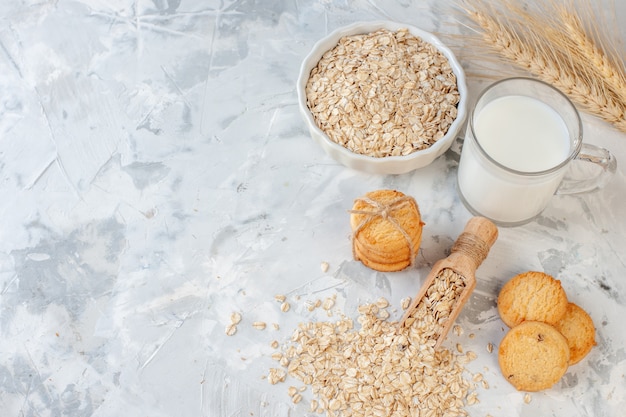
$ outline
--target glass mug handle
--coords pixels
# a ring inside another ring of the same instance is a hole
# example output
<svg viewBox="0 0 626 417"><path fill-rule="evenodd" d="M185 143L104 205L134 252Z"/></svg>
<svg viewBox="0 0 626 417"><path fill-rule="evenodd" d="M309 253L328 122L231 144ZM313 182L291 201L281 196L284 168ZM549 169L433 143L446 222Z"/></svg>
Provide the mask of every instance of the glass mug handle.
<svg viewBox="0 0 626 417"><path fill-rule="evenodd" d="M577 157L569 164L568 170L555 194L560 195L575 194L593 191L603 187L610 179L616 170L617 164L615 157L606 149L593 145L583 143L581 150Z"/></svg>

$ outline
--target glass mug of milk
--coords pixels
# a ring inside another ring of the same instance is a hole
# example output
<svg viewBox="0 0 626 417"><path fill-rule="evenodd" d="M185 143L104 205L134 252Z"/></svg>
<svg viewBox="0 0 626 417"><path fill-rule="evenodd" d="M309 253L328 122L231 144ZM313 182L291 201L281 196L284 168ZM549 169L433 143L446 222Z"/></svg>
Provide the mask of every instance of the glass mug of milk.
<svg viewBox="0 0 626 417"><path fill-rule="evenodd" d="M590 191L601 186L616 169L616 160L607 150L582 142L582 123L576 108L567 97L555 88L543 82L528 78L510 78L494 83L482 92L470 116L459 165L457 186L461 199L470 212L487 218L502 226L516 226L529 222L542 212L554 194L568 194ZM577 179L566 176L567 169L574 164L595 164L593 178Z"/></svg>

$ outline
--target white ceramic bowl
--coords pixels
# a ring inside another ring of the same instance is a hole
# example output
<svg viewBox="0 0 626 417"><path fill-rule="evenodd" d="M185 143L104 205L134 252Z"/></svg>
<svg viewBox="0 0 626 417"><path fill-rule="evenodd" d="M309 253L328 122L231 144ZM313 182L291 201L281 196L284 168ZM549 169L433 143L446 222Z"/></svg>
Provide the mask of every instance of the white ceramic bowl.
<svg viewBox="0 0 626 417"><path fill-rule="evenodd" d="M388 21L373 21L352 24L334 31L316 43L301 65L297 86L297 91L300 110L307 124L312 137L332 158L348 167L369 173L378 174L402 174L428 165L447 150L452 144L462 128L467 112L467 89L464 72L453 53L434 35L407 24ZM405 27L410 33L433 45L447 58L456 77L460 98L457 108L457 118L451 125L446 135L426 149L417 151L405 156L373 157L354 153L343 146L332 141L317 125L307 105L305 88L311 72L325 52L335 47L341 38L345 36L370 33L382 29L397 31Z"/></svg>

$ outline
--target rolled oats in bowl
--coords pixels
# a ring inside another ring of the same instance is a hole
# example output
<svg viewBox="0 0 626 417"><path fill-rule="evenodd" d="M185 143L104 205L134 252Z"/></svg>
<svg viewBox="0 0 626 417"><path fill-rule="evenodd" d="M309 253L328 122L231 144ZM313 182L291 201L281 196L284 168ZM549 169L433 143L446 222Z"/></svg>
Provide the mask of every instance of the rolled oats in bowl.
<svg viewBox="0 0 626 417"><path fill-rule="evenodd" d="M463 71L451 52L433 35L410 26L391 22L357 23L340 29L318 42L302 65L298 87L300 106L313 138L335 159L349 167L373 173L390 174L404 173L427 165L449 148L464 121L466 89Z"/></svg>

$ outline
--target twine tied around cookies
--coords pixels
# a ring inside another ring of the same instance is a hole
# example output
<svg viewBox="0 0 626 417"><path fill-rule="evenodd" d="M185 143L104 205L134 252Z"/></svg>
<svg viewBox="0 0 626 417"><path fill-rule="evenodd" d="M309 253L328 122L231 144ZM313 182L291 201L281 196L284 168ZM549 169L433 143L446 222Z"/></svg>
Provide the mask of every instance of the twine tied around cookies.
<svg viewBox="0 0 626 417"><path fill-rule="evenodd" d="M371 221L379 217L387 221L393 225L395 229L399 231L406 240L408 244L410 254L409 266L413 266L415 255L416 255L411 237L391 214L396 210L408 203L417 204L414 198L405 194L387 203L383 203L366 197L357 198L356 201L361 201L371 206L372 210L358 210L350 209L349 213L354 214L358 214L366 216L362 222L355 228L352 234L352 246L353 258L357 260L355 245L355 241L360 231Z"/></svg>

